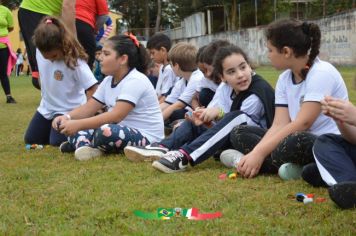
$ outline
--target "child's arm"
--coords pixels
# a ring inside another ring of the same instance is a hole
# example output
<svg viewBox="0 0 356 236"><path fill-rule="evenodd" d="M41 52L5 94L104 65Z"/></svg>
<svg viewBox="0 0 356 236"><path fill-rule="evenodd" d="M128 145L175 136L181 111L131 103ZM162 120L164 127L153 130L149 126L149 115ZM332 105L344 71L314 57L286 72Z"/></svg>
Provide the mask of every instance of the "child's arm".
<svg viewBox="0 0 356 236"><path fill-rule="evenodd" d="M68 120L62 124L60 126L61 133L65 134L66 136L70 136L81 130L94 129L99 127L104 124L118 123L122 121L134 107L131 103L126 102L122 101L118 101L115 106L110 112L106 112L98 115L87 118L76 120ZM77 113L72 115L76 118ZM96 111L101 107L97 107ZM73 113L71 112L68 114L70 115ZM102 105L99 102L97 103Z"/></svg>
<svg viewBox="0 0 356 236"><path fill-rule="evenodd" d="M73 120L80 119L81 119L93 116L102 106L102 103L101 103L96 100L92 98L88 100L88 102L81 106L64 115L60 116L57 116L52 122L52 127L56 130L60 130L59 125L64 123L68 120L75 119Z"/></svg>
<svg viewBox="0 0 356 236"><path fill-rule="evenodd" d="M88 89L86 91L87 100L89 100L95 92L97 90L98 86L98 84L96 84L94 85Z"/></svg>
<svg viewBox="0 0 356 236"><path fill-rule="evenodd" d="M160 96L159 96L158 100L159 98L159 102L160 104L164 103L164 102L166 98L167 97L162 95Z"/></svg>
<svg viewBox="0 0 356 236"><path fill-rule="evenodd" d="M321 105L317 102L304 102L295 120L291 122L289 116L288 108L282 107L276 107L275 117L272 126L261 140L251 152L244 156L238 165L238 171L245 177L251 178L258 174L260 168L264 160L278 145L284 138L293 133L297 131L304 131L310 128L319 115L321 110Z"/></svg>
<svg viewBox="0 0 356 236"><path fill-rule="evenodd" d="M187 106L186 104L178 100L178 101L173 104L168 106L167 108L163 110L162 115L163 113L163 119L165 120L169 118L175 110L181 109Z"/></svg>
<svg viewBox="0 0 356 236"><path fill-rule="evenodd" d="M194 110L199 107L200 107L199 98L198 100L199 93L200 92L196 91L192 99L191 106L192 104L192 109Z"/></svg>

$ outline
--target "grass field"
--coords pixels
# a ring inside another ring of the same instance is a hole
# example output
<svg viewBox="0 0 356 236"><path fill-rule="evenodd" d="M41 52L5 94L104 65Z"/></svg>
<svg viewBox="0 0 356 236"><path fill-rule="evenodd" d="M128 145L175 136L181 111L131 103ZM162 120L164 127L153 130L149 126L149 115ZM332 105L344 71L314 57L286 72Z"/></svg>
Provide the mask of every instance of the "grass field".
<svg viewBox="0 0 356 236"><path fill-rule="evenodd" d="M58 148L48 147L42 150L25 150L23 135L40 99L40 93L32 87L29 77L22 76L18 78L11 77L12 93L19 104L5 104L5 96L0 102L0 235L105 235L283 235L356 235L356 210L339 210L329 198L326 189L309 187L303 180L285 182L275 176L262 176L249 180L239 178L235 180L218 180L219 173L228 172L220 163L210 160L183 173L168 175L154 170L149 163L131 163L123 156L115 155L86 162L77 162L72 155L58 153ZM134 209L154 213L160 207L198 208L202 212L214 212L219 211L223 214L222 218L206 221L191 221L184 218L175 218L165 221L140 219L133 214ZM323 203L305 205L294 200L294 196L296 192L313 193L318 197L324 197L328 200ZM267 67L263 67L256 70L274 85L279 72ZM350 90L353 86L353 78L356 72L356 68L339 68ZM356 104L355 89L350 91L350 100Z"/></svg>

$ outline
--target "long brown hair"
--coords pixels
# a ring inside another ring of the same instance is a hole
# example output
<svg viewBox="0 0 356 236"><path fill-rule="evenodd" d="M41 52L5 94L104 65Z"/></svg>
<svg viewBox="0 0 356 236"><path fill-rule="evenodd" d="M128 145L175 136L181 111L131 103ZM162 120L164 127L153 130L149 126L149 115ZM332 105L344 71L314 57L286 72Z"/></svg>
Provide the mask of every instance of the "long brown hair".
<svg viewBox="0 0 356 236"><path fill-rule="evenodd" d="M40 23L34 32L33 41L36 47L42 52L48 52L57 49L61 50L64 56L64 62L69 68L74 69L78 64L77 60L82 59L86 61L88 57L83 48L78 41L66 27L57 17L47 16L42 19Z"/></svg>

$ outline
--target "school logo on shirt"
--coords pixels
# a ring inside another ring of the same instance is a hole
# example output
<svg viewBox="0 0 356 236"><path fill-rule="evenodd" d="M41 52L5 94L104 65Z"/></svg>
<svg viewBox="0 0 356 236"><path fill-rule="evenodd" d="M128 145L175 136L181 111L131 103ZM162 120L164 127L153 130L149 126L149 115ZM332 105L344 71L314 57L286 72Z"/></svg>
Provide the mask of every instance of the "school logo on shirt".
<svg viewBox="0 0 356 236"><path fill-rule="evenodd" d="M304 95L302 95L299 100L299 101L300 107L304 101Z"/></svg>
<svg viewBox="0 0 356 236"><path fill-rule="evenodd" d="M63 79L63 74L60 70L56 70L54 73L54 79L58 81L62 81Z"/></svg>

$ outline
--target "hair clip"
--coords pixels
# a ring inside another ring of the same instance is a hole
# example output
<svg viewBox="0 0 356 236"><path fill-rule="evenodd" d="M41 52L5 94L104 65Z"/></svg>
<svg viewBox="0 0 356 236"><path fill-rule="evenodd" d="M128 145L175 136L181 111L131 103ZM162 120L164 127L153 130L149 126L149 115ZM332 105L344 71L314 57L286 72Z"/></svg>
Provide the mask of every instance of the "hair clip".
<svg viewBox="0 0 356 236"><path fill-rule="evenodd" d="M46 19L45 23L48 24L52 24L54 22L50 19Z"/></svg>
<svg viewBox="0 0 356 236"><path fill-rule="evenodd" d="M137 47L139 47L139 43L140 44L136 37L136 36L131 33L125 33L125 35L127 35L133 42Z"/></svg>

